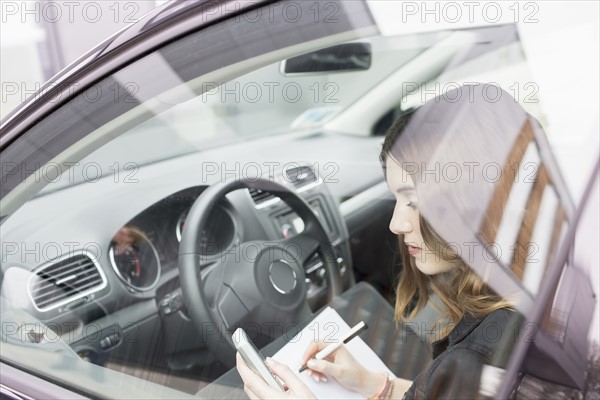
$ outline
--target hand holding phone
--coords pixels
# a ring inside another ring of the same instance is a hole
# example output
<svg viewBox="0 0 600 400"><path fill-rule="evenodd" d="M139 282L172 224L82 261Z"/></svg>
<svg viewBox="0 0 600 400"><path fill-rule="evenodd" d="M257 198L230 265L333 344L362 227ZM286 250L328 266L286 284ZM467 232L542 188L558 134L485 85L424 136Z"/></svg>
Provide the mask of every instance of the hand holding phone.
<svg viewBox="0 0 600 400"><path fill-rule="evenodd" d="M242 328L238 328L233 334L232 337L234 344L238 352L239 352L246 363L255 373L262 377L268 385L275 389L285 391L283 384L280 379L273 375L265 362L265 359L262 355L256 348L245 332Z"/></svg>

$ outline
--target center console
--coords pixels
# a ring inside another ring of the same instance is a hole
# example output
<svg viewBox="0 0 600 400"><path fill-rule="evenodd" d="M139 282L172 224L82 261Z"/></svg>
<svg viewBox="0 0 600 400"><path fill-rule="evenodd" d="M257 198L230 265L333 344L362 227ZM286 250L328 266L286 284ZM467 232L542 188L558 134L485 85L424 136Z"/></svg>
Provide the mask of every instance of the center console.
<svg viewBox="0 0 600 400"><path fill-rule="evenodd" d="M339 210L339 206L329 192L327 186L319 176L319 171L308 164L282 170L273 178L287 186L303 198L309 205L325 229L335 252L344 290L355 284L352 271L350 247L348 241L349 236L346 227ZM304 228L304 222L287 204L271 193L253 189L248 192L261 225L268 237L274 240L290 238L302 232ZM319 305L322 298L326 293L325 270L319 256L316 253L305 268L308 287L308 297L309 305Z"/></svg>

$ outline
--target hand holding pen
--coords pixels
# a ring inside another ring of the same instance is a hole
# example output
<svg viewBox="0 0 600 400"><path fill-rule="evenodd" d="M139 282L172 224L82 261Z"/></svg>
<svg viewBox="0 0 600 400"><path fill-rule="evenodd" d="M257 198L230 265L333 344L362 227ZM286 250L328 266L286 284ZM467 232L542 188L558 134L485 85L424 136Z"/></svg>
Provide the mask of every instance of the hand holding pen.
<svg viewBox="0 0 600 400"><path fill-rule="evenodd" d="M349 331L339 340L334 343L332 343L321 349L315 354L314 359L319 360L325 359L332 354L342 346L348 342L368 328L368 326L362 321L356 325ZM307 363L303 363L303 366L299 370L300 373L307 369L309 367L307 364L309 360L306 360Z"/></svg>
<svg viewBox="0 0 600 400"><path fill-rule="evenodd" d="M335 343L331 344L320 342L312 342L307 349L301 360L302 366L307 365L308 369L301 374L310 374L315 381L320 382L327 382L327 377L331 377L347 389L361 394L366 398L370 397L379 390L384 381L388 379L388 374L385 372L375 372L367 369L357 360L354 357L347 348L340 343ZM354 327L341 341L347 343L367 328L360 326L354 328L361 329L355 334L353 334ZM324 358L320 359L319 354L322 350L321 357L325 354Z"/></svg>
<svg viewBox="0 0 600 400"><path fill-rule="evenodd" d="M347 333L338 341L334 343L312 342L309 346L301 359L302 367L300 372L304 371L308 368L307 373L311 375L316 381L327 382L326 375L330 375L347 387L353 386L352 380L356 378L354 375L361 372L364 368L360 365L342 344L347 343L364 331L368 327L362 321ZM343 381L348 380L348 382Z"/></svg>

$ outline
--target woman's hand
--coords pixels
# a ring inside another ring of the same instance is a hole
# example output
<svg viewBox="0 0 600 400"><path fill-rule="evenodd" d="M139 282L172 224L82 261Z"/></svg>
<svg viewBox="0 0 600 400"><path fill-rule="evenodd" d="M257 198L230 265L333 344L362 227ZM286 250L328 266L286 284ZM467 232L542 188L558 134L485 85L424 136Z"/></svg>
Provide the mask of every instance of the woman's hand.
<svg viewBox="0 0 600 400"><path fill-rule="evenodd" d="M315 399L314 395L298 377L287 366L277 362L271 358L267 358L267 364L273 373L281 379L285 384L287 391L282 392L269 386L263 379L248 367L239 353L236 354L236 367L244 383L244 390L251 399L275 399L279 400L283 398L294 399Z"/></svg>
<svg viewBox="0 0 600 400"><path fill-rule="evenodd" d="M371 396L379 391L385 384L387 377L387 373L375 373L368 370L359 363L343 345L329 356L322 360L318 360L312 359L316 353L329 345L327 343L319 342L312 342L304 354L301 361L303 366L306 362L309 369L307 370L316 381L327 382L326 374L332 377L347 389L360 393L366 397Z"/></svg>

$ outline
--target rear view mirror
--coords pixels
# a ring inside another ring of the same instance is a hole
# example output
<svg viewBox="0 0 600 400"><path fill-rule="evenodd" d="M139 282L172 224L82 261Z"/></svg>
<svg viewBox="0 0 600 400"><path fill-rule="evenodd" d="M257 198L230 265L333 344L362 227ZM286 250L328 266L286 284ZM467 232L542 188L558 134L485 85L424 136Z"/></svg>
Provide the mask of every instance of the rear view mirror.
<svg viewBox="0 0 600 400"><path fill-rule="evenodd" d="M368 70L371 65L372 55L370 43L347 43L322 49L295 57L283 61L281 65L281 72L286 75L293 74L320 73L341 72L363 70Z"/></svg>

